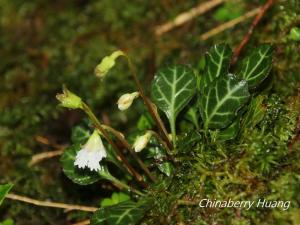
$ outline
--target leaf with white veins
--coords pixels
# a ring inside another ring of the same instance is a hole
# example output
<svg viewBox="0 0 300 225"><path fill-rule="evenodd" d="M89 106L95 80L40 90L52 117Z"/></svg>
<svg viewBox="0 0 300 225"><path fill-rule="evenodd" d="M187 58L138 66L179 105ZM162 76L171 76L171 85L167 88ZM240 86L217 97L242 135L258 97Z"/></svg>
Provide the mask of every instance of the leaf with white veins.
<svg viewBox="0 0 300 225"><path fill-rule="evenodd" d="M231 48L226 44L217 44L219 45L215 45L206 53L205 58L205 63L206 61L204 75L202 79L202 85L203 89L205 87L215 79L222 75L228 74L228 69L229 69L232 52Z"/></svg>
<svg viewBox="0 0 300 225"><path fill-rule="evenodd" d="M240 70L238 74L241 78L247 81L250 89L257 87L268 75L271 69L272 63L272 58L273 48L271 45L267 44L263 44L254 49L251 54L242 61L242 64Z"/></svg>
<svg viewBox="0 0 300 225"><path fill-rule="evenodd" d="M172 133L174 140L176 135L175 130L175 125L176 119L179 113L188 103L191 99L195 93L196 89L196 81L193 70L189 67L184 65L172 65L174 66L169 66L158 71L158 73L156 74L152 84L152 98L154 102L167 116L169 120L171 128Z"/></svg>
<svg viewBox="0 0 300 225"><path fill-rule="evenodd" d="M247 81L237 79L234 75L230 74L225 76L222 76L215 80L208 86L203 89L203 93L200 97L200 111L204 124L205 129L211 128L220 129L227 127L235 118L239 109L247 102L250 95L248 90Z"/></svg>

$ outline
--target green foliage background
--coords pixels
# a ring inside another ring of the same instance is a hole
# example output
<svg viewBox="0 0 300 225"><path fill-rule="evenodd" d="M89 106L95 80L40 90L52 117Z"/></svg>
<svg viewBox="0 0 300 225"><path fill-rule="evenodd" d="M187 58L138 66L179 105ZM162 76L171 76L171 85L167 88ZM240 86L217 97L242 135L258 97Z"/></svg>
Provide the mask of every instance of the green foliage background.
<svg viewBox="0 0 300 225"><path fill-rule="evenodd" d="M245 34L250 21L203 42L199 39L200 34L220 23L232 19L265 1L245 1L233 0L204 16L199 17L193 21L157 39L153 34L155 26L175 17L179 13L196 5L198 1L190 0L171 1L167 0L160 1L118 0L118 3L110 0L90 1L77 0L73 1L42 1L0 0L0 82L0 183L11 182L15 184L14 192L43 199L82 204L95 205L100 204L100 198L110 194L109 184L103 184L104 189L99 196L99 187L79 187L71 183L62 173L58 160L52 159L33 167L27 166L32 155L44 151L53 150L52 146L44 145L36 141L35 136L45 136L56 144L68 144L71 127L81 122L82 114L78 112L64 111L58 107L55 95L64 83L89 103L102 118L109 118L112 125L123 131L130 130L136 125L136 120L145 110L139 103L130 109L133 113L119 113L115 103L122 93L132 91L134 87L124 62L117 66L101 85L93 75L93 70L102 57L119 48L127 51L138 67L139 75L146 85L151 79L158 66L173 62L191 63L201 71L203 59L199 57L214 43L225 42L235 47ZM263 151L267 146L274 149L285 145L294 132L299 100L296 94L300 79L299 69L299 42L291 39L289 33L292 28L299 25L300 17L300 3L296 0L278 0L277 4L257 28L248 46L252 46L261 42L272 42L276 47L275 61L272 76L266 84L274 95L266 102L270 105L264 125L276 135L266 137L254 130L245 130L251 134L247 138L246 143L258 143L253 148L253 155L257 160L258 173L270 172L270 164L259 163L268 156ZM7 200L0 210L0 219L13 218L16 224L66 224L66 219L70 221L83 219L88 216L84 213L75 213L63 214L61 210L35 207ZM282 194L299 196L299 167L293 167L289 170L285 171L271 183L273 189ZM278 224L288 224L286 217L295 217L300 210L291 215L274 214L283 222ZM228 13L232 7L231 3L238 7L233 13ZM288 188L284 193L282 187L295 185L295 188ZM184 184L185 191L193 186ZM187 124L181 123L183 130ZM282 173L279 168L275 173ZM271 162L277 159L267 159Z"/></svg>

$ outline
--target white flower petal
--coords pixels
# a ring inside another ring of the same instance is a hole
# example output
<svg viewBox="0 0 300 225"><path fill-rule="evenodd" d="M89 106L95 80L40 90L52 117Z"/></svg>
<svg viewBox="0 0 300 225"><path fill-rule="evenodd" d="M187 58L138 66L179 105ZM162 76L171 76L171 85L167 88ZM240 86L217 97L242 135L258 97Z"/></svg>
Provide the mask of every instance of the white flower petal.
<svg viewBox="0 0 300 225"><path fill-rule="evenodd" d="M83 168L87 167L92 171L98 171L102 168L100 164L100 161L107 156L107 154L105 148L99 135L97 131L93 131L95 132L92 134L87 142L81 150L77 153L74 165L80 167L78 168Z"/></svg>

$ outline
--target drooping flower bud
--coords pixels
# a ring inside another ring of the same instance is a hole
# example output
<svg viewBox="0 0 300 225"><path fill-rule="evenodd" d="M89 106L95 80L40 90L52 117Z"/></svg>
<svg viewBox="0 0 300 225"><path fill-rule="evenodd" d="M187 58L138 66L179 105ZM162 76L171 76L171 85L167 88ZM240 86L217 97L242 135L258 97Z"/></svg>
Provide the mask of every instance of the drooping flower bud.
<svg viewBox="0 0 300 225"><path fill-rule="evenodd" d="M143 150L147 145L150 140L152 134L150 133L152 132L145 132L147 133L141 136L137 137L133 145L133 147L135 151L135 152L139 152Z"/></svg>
<svg viewBox="0 0 300 225"><path fill-rule="evenodd" d="M123 95L119 98L117 103L119 110L123 110L121 111L128 109L132 104L134 99L138 97L139 97L139 92L135 92L131 93L127 93Z"/></svg>
<svg viewBox="0 0 300 225"><path fill-rule="evenodd" d="M77 153L74 165L80 168L84 168L86 167L90 169L92 171L98 171L102 169L102 166L100 165L100 161L107 156L106 150L103 144L100 136L97 130L95 130L86 143L78 153Z"/></svg>
<svg viewBox="0 0 300 225"><path fill-rule="evenodd" d="M72 109L75 109L82 108L82 102L81 98L76 95L70 91L64 86L63 87L63 93L59 94L56 95L56 98L61 102L61 106Z"/></svg>
<svg viewBox="0 0 300 225"><path fill-rule="evenodd" d="M100 78L104 78L104 77L115 64L115 60L120 56L125 55L123 54L125 53L120 50L113 52L111 55L104 57L100 63L96 66L95 71L95 75Z"/></svg>

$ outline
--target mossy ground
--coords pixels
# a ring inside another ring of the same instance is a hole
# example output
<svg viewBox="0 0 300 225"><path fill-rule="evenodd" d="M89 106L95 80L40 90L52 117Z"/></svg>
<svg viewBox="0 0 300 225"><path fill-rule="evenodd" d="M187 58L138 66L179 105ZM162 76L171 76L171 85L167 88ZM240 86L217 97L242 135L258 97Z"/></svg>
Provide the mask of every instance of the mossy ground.
<svg viewBox="0 0 300 225"><path fill-rule="evenodd" d="M66 143L69 138L71 127L82 119L82 114L75 112L61 112L54 97L64 83L89 102L104 119L109 112L111 124L124 130L132 130L138 115L130 114L124 116L117 112L113 103L119 94L134 89L127 72L123 72L126 64L119 66L105 82L104 87L96 84L93 74L93 69L101 57L118 48L126 49L137 64L141 76L148 81L157 67L165 63L176 62L187 62L198 66L199 58L213 43L226 42L233 46L237 45L245 33L250 22L246 22L205 42L199 40L199 34L219 23L218 19L210 15L201 17L169 33L157 40L152 34L154 26L195 5L195 1L181 1L174 3L170 1L151 1L142 4L138 1L120 1L116 4L109 0L96 2L88 1L50 1L46 3L38 0L27 2L15 1L1 1L1 55L0 70L2 75L0 104L1 108L0 131L1 143L0 170L5 171L0 178L1 183L8 182L15 183L14 191L25 195L65 202L85 204L98 204L100 198L111 191L99 191L98 187L77 187L63 176L56 158L31 168L27 164L33 154L53 149L53 147L37 143L35 137L39 135L46 136L54 143ZM157 200L157 207L149 213L144 223L151 224L174 224L182 222L186 224L299 224L300 189L299 184L299 145L291 143L296 134L300 99L298 94L300 77L299 71L299 42L288 39L291 27L299 25L300 6L297 0L278 0L276 5L257 28L248 46L250 47L260 42L273 42L277 49L274 59L274 66L270 78L264 88L265 99L261 107L265 110L265 118L254 126L244 128L238 140L225 144L205 139L200 131L194 132L194 141L186 143L183 136L182 145L177 154L179 160L175 176L166 181L158 191L153 192ZM176 204L178 199L194 201L205 197L214 198L240 198L255 199L259 197L293 200L291 209L287 211L273 210L253 210L245 211L210 209L203 209L193 206ZM83 219L87 217L86 213L63 214L59 209L40 208L15 202L6 202L0 213L0 219L13 218L17 224L64 224L68 221ZM263 1L237 1L241 6L241 11L246 11ZM142 106L138 105L135 110L139 114L143 112Z"/></svg>

